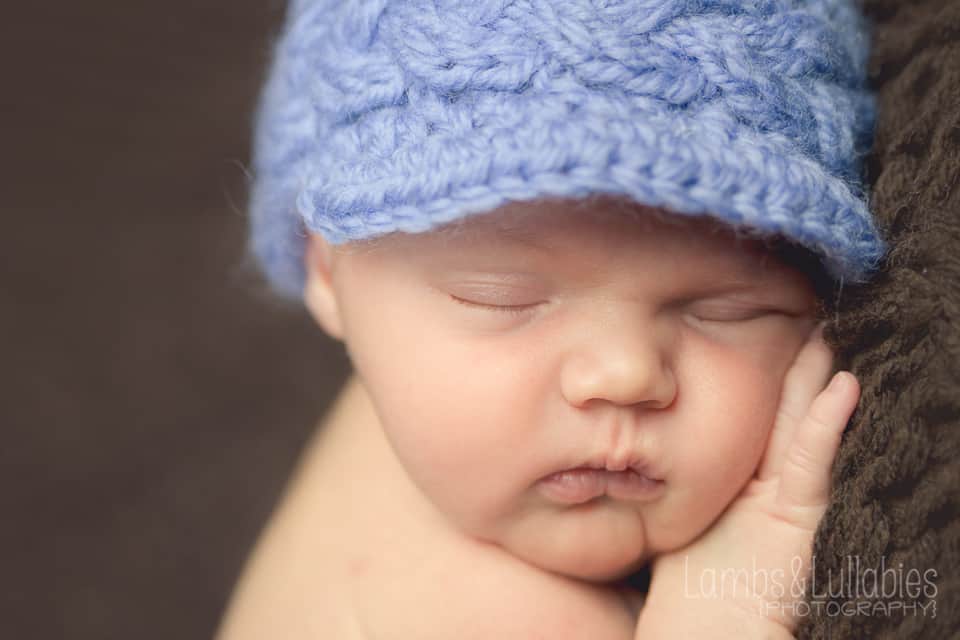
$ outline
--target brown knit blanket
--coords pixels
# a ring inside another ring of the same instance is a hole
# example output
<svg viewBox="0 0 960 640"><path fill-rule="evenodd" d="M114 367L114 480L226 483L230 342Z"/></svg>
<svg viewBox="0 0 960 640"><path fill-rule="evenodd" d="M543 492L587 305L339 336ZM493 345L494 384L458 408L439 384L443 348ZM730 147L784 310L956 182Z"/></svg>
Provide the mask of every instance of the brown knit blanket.
<svg viewBox="0 0 960 640"><path fill-rule="evenodd" d="M810 609L798 629L799 638L947 638L960 636L960 378L960 0L864 0L864 10L873 22L873 48L869 75L880 99L874 151L869 161L873 211L892 247L882 274L868 286L842 289L838 311L826 335L838 353L838 367L852 370L862 383L862 400L849 425L834 470L834 498L815 538L815 582L807 594Z"/></svg>

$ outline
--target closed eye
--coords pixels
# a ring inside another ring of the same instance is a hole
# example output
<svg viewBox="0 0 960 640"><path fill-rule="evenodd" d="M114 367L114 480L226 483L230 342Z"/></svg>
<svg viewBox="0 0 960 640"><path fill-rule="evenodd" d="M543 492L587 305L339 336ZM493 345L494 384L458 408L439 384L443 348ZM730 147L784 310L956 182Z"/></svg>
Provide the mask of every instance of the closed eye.
<svg viewBox="0 0 960 640"><path fill-rule="evenodd" d="M499 305L476 302L457 297L451 294L450 298L458 303L469 307L476 308L503 313L515 315L520 315L536 307L539 303L528 304L524 305Z"/></svg>
<svg viewBox="0 0 960 640"><path fill-rule="evenodd" d="M735 307L723 308L717 307L713 308L692 309L689 313L697 320L703 322L747 322L775 315L791 315L781 310L773 308L739 307Z"/></svg>

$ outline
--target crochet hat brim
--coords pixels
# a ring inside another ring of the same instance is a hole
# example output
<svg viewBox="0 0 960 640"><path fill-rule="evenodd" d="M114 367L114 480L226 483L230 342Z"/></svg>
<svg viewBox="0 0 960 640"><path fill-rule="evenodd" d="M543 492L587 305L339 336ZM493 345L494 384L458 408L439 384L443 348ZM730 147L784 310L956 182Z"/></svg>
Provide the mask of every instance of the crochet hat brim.
<svg viewBox="0 0 960 640"><path fill-rule="evenodd" d="M456 219L489 211L509 201L525 201L547 196L578 197L593 193L624 194L638 203L687 215L706 215L765 234L779 234L818 253L832 277L858 283L867 277L884 254L884 245L863 200L844 181L826 172L819 164L772 137L724 126L723 114L644 110L636 100L628 104L611 99L579 101L574 109L545 95L538 101L500 101L496 108L513 114L506 123L501 113L495 128L482 126L482 104L468 107L479 125L455 136L441 131L423 138L415 148L401 149L390 156L312 168L309 155L301 159L297 170L263 176L252 193L253 223L265 222L253 235L257 252L274 286L290 295L300 295L305 277L303 260L306 231L320 233L333 245L394 232L423 233ZM380 126L399 126L400 113L384 112ZM526 110L535 110L536 117L525 118Z"/></svg>

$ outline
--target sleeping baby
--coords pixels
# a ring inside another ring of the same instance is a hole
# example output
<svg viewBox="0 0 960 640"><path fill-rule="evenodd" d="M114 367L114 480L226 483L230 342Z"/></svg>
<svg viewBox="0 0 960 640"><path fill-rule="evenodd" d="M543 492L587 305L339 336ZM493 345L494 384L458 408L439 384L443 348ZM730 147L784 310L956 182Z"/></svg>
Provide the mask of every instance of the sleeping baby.
<svg viewBox="0 0 960 640"><path fill-rule="evenodd" d="M864 202L856 164L869 142L871 103L863 88L864 34L853 7L839 2L292 2L258 115L252 245L278 292L300 299L324 331L344 344L354 372L320 427L245 571L220 630L220 638L653 638L697 633L714 637L791 637L814 532L829 500L831 464L860 389L848 371L832 375L832 357L820 334L838 282L865 280L884 250ZM735 579L723 593L702 593L703 577L730 568L793 581Z"/></svg>

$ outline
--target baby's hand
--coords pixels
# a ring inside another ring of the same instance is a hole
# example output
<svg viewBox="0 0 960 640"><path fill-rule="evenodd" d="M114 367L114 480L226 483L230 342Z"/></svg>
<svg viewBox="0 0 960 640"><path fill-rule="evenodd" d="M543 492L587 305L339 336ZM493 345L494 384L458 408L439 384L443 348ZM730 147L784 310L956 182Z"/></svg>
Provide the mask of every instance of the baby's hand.
<svg viewBox="0 0 960 640"><path fill-rule="evenodd" d="M655 558L652 567L653 577L648 607L658 600L682 615L705 613L712 618L724 617L749 629L751 620L781 635L793 634L810 571L813 535L827 507L830 493L831 469L845 425L858 402L860 390L856 379L850 372L838 372L825 389L834 358L818 326L801 350L785 377L779 409L767 447L755 475L711 528L687 547ZM643 613L638 630L645 628ZM758 615L770 622L755 620Z"/></svg>

